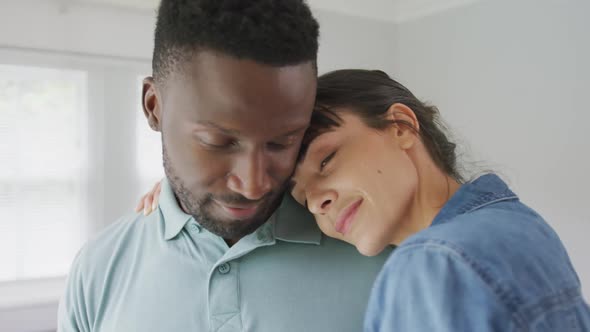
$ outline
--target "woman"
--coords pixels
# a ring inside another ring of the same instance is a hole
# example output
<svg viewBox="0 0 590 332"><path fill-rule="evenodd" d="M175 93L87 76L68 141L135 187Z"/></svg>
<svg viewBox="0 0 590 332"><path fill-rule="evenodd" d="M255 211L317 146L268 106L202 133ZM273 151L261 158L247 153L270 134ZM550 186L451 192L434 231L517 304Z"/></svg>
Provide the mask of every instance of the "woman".
<svg viewBox="0 0 590 332"><path fill-rule="evenodd" d="M579 279L559 238L542 217L522 203L500 178L493 174L487 174L466 183L456 166L455 146L446 136L436 109L421 102L406 88L380 71L340 70L321 76L318 80L316 108L302 146L300 160L292 180L291 195L313 213L321 230L328 235L353 244L364 255L376 255L389 245L398 246L386 263L375 283L366 315L365 331L590 331L590 309L582 298ZM142 200L143 205L151 207L152 199L160 191L157 187Z"/></svg>

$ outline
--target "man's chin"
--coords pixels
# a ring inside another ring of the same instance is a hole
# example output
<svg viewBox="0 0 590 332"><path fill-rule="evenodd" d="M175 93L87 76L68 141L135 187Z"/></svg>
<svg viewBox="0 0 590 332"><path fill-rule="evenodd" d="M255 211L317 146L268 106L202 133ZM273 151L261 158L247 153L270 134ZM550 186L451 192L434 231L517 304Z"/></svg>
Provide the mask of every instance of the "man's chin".
<svg viewBox="0 0 590 332"><path fill-rule="evenodd" d="M201 220L197 220L202 226L211 232L225 239L238 239L247 235L253 232L267 221L272 214L266 211L258 213L250 218L244 219L233 219L224 214L217 211L201 216Z"/></svg>
<svg viewBox="0 0 590 332"><path fill-rule="evenodd" d="M271 200L266 200L255 206L248 208L239 208L213 200L208 209L209 215L222 222L228 225L232 224L237 225L262 224L270 218L273 212L278 206L279 199L275 199Z"/></svg>
<svg viewBox="0 0 590 332"><path fill-rule="evenodd" d="M262 201L255 211L233 211L217 201L213 199L206 203L201 205L201 213L200 218L195 218L203 227L212 233L227 239L232 239L236 240L253 232L270 218L280 203L282 196L272 199Z"/></svg>

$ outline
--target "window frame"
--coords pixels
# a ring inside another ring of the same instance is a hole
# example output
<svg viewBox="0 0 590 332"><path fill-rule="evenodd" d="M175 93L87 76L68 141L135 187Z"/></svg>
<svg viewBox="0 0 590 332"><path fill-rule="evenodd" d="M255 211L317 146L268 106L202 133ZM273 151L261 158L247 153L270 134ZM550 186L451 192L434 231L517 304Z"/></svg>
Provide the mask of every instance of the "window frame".
<svg viewBox="0 0 590 332"><path fill-rule="evenodd" d="M121 212L106 213L105 206L114 206L121 210L128 211L134 209L132 203L140 182L136 170L134 160L124 170L119 178L125 178L131 176L129 189L121 194L128 199L118 203L114 197L110 203L104 193L119 185L119 179L112 176L117 170L117 164L104 156L120 137L105 138L107 131L114 129L115 136L124 135L125 131L116 129L127 128L135 135L135 113L122 118L115 112L109 112L110 105L107 101L118 102L123 101L127 106L139 103L137 99L137 89L132 88L140 74L151 72L151 64L149 59L134 59L119 57L99 56L76 53L5 47L0 46L0 63L8 65L40 67L69 70L79 70L87 72L87 103L85 120L88 139L82 142L86 145L87 167L82 177L85 186L82 201L85 206L81 209L86 212L86 223L81 227L82 243L86 242L115 220ZM55 310L58 302L63 293L67 275L52 277L11 281L0 281L0 313L35 306L50 305L51 310ZM133 150L117 151L117 158L129 156L133 160L137 153ZM130 143L135 148L134 138Z"/></svg>

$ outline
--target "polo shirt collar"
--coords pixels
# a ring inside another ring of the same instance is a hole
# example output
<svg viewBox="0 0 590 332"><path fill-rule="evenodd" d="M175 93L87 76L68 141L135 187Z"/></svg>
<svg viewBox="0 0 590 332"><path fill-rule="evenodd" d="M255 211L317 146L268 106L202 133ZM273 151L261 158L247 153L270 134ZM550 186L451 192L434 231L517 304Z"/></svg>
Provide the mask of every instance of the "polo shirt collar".
<svg viewBox="0 0 590 332"><path fill-rule="evenodd" d="M165 233L164 231L165 240L169 240L177 236L189 220L193 219L191 215L185 213L180 207L177 201L174 193L167 178L163 178L161 185L161 190L159 202L159 206L164 220Z"/></svg>
<svg viewBox="0 0 590 332"><path fill-rule="evenodd" d="M289 194L285 194L282 202L277 210L265 225L271 229L273 238L286 242L319 245L321 241L322 234L314 219L313 215L295 201ZM159 206L164 220L165 234L164 232L165 240L171 240L178 235L186 224L192 219L191 215L185 213L180 207L168 179L164 178L161 184L161 190L159 202ZM260 232L262 225L256 232Z"/></svg>
<svg viewBox="0 0 590 332"><path fill-rule="evenodd" d="M275 238L286 242L310 244L320 245L322 234L312 214L294 200L290 194L285 194L281 205L275 214L274 234Z"/></svg>

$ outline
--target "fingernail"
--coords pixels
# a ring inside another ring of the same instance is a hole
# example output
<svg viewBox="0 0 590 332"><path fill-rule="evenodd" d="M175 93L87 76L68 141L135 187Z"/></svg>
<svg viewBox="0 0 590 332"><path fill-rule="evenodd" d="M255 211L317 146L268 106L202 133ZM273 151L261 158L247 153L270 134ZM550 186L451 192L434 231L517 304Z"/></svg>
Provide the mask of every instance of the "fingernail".
<svg viewBox="0 0 590 332"><path fill-rule="evenodd" d="M156 210L158 205L157 203L154 203L151 208L152 211Z"/></svg>
<svg viewBox="0 0 590 332"><path fill-rule="evenodd" d="M146 216L151 212L151 208L150 207L146 207L144 210L144 216Z"/></svg>

